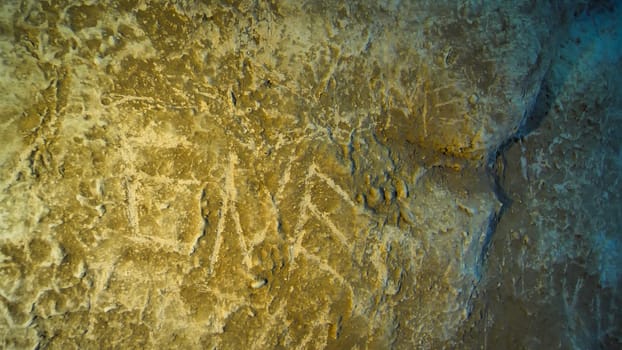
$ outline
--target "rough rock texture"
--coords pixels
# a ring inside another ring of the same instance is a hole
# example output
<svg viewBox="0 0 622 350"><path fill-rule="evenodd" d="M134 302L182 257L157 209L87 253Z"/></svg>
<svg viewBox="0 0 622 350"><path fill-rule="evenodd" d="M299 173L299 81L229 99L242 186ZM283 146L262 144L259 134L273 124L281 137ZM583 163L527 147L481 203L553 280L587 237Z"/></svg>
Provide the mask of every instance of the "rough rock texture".
<svg viewBox="0 0 622 350"><path fill-rule="evenodd" d="M3 2L0 8L0 132L2 147L0 154L0 344L7 348L289 348L438 348L453 343L459 329L471 314L489 242L502 207L487 161L502 144L523 127L541 92L541 84L556 53L549 47L568 14L566 4L544 5L532 1L494 2L467 1L357 2L346 5L331 1L287 2L224 1L206 5L192 1L38 2Z"/></svg>
<svg viewBox="0 0 622 350"><path fill-rule="evenodd" d="M499 159L501 183L512 203L502 216L493 239L490 257L486 265L486 284L473 318L464 333L472 338L466 348L486 343L501 348L545 349L619 349L622 345L622 296L620 292L622 285L622 112L622 83L614 72L622 71L622 20L615 7L598 6L579 12L560 42L557 57L545 77L542 90L528 124L532 132L517 140Z"/></svg>

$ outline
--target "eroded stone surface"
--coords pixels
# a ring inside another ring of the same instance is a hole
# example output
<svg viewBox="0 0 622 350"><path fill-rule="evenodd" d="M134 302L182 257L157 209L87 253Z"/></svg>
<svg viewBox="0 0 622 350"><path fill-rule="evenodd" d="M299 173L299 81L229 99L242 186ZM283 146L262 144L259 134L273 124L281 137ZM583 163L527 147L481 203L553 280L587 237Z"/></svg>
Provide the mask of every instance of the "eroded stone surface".
<svg viewBox="0 0 622 350"><path fill-rule="evenodd" d="M619 348L622 343L620 297L622 260L620 231L622 216L620 151L622 146L620 83L611 70L620 68L620 33L622 25L617 8L606 6L607 2L598 4L586 11L578 11L576 18L560 42L559 54L546 77L530 127L534 131L522 138L498 159L503 169L502 184L513 203L503 215L494 237L486 271L487 288L481 297L487 306L473 312L476 316L470 322L477 329L464 332L475 336L464 347L469 348L482 343L482 334L487 344L494 344L498 347L524 348L575 349L597 348L610 349Z"/></svg>
<svg viewBox="0 0 622 350"><path fill-rule="evenodd" d="M1 302L0 337L6 347L25 348L111 347L220 348L431 348L449 340L468 313L488 233L500 205L481 166L483 157L515 131L537 92L549 54L541 51L547 8L531 8L529 0L515 8L469 3L462 5L420 2L336 5L332 2L286 3L240 2L205 5L121 1L105 5L82 3L5 3L2 10L2 91L12 94L2 102L2 187L0 213Z"/></svg>

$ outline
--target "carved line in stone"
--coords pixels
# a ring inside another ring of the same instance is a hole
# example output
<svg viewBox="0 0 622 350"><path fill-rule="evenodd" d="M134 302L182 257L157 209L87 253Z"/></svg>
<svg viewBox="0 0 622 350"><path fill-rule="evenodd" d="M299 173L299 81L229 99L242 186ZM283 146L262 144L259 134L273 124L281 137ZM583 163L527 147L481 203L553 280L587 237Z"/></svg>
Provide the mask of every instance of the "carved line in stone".
<svg viewBox="0 0 622 350"><path fill-rule="evenodd" d="M236 153L230 153L228 164L225 170L225 183L221 196L223 203L221 211L219 213L219 219L217 225L216 239L210 260L208 274L213 274L215 265L218 260L221 247L224 239L223 235L228 214L230 213L234 223L239 242L243 255L243 264L250 269L251 260L246 241L243 236L243 230L240 223L239 214L235 207L237 199L237 189L235 183L235 167L238 163L238 159Z"/></svg>
<svg viewBox="0 0 622 350"><path fill-rule="evenodd" d="M350 285L346 281L344 277L340 274L332 267L327 263L323 261L317 256L309 252L305 248L301 246L300 248L300 252L304 257L313 262L317 264L320 269L328 273L333 276L336 280L345 285Z"/></svg>
<svg viewBox="0 0 622 350"><path fill-rule="evenodd" d="M350 197L345 190L335 183L333 179L322 173L318 170L316 165L312 164L309 169L309 171L312 175L316 175L318 177L322 180L331 188L345 201L351 206L358 209L361 207L355 203Z"/></svg>
<svg viewBox="0 0 622 350"><path fill-rule="evenodd" d="M276 198L279 202L282 197L284 188L290 180L290 176L292 165L292 161L293 163L295 157L291 157L287 165L283 174L279 180L279 187L276 194Z"/></svg>
<svg viewBox="0 0 622 350"><path fill-rule="evenodd" d="M308 190L305 186L305 193L302 198L300 202L300 209L298 219L294 228L294 234L296 237L295 241L290 247L290 262L294 262L299 253L302 248L302 242L305 236L305 232L302 228L309 218L307 209L308 209L307 203L311 201L309 200Z"/></svg>
<svg viewBox="0 0 622 350"><path fill-rule="evenodd" d="M141 244L147 247L153 247L153 243L155 243L162 247L164 247L169 250L179 253L179 246L173 243L169 240L153 236L141 235L135 235L137 236L128 237L128 239L134 243Z"/></svg>
<svg viewBox="0 0 622 350"><path fill-rule="evenodd" d="M137 202L135 186L129 176L125 176L123 180L123 184L125 191L127 206L126 210L129 224L132 231L135 235L140 235L140 228L137 207L136 200Z"/></svg>
<svg viewBox="0 0 622 350"><path fill-rule="evenodd" d="M325 213L320 212L318 208L313 204L309 202L308 207L311 213L322 222L328 226L335 237L346 247L347 247L350 252L352 251L352 245L348 243L348 241L344 233L339 230L333 222L329 219Z"/></svg>

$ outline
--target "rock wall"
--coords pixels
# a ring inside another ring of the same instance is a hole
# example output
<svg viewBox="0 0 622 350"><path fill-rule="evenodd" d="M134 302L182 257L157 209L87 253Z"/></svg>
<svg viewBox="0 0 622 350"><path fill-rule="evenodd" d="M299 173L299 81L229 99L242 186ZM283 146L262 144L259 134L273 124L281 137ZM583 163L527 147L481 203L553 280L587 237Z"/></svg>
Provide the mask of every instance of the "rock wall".
<svg viewBox="0 0 622 350"><path fill-rule="evenodd" d="M556 51L554 43L572 8L562 2L543 5L533 1L495 2L468 1L356 2L345 4L331 1L287 2L220 1L215 3L144 1L14 1L1 4L0 31L1 150L0 155L0 344L7 348L301 348L438 348L453 344L460 328L471 316L490 240L503 206L489 159L527 122Z"/></svg>
<svg viewBox="0 0 622 350"><path fill-rule="evenodd" d="M474 303L477 309L463 332L468 340L463 346L470 349L484 342L502 348L597 349L616 349L622 345L622 333L620 329L622 300L620 296L622 263L621 247L622 193L620 157L622 146L622 100L619 93L622 86L614 73L622 68L621 22L618 9L605 2L578 11L567 31L559 39L558 55L543 81L543 87L533 111L525 124L526 132L499 157L501 186L513 202L502 215L493 239L488 260L480 299Z"/></svg>

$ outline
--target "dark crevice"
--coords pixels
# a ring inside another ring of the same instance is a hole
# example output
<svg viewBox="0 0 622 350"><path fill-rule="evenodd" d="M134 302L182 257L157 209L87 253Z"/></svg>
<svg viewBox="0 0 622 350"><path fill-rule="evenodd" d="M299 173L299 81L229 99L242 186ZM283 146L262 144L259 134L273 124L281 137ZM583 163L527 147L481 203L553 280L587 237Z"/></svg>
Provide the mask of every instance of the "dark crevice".
<svg viewBox="0 0 622 350"><path fill-rule="evenodd" d="M555 97L546 77L542 83L531 110L527 110L515 135L511 138L509 143L505 144L499 149L504 152L517 141L531 133L535 130L539 128L543 121L548 115L552 107L552 103L555 99Z"/></svg>
<svg viewBox="0 0 622 350"><path fill-rule="evenodd" d="M512 200L502 185L505 177L506 160L505 155L508 150L517 143L539 128L543 122L549 115L554 106L554 102L557 98L556 86L563 86L565 79L569 79L569 76L556 76L554 70L552 69L555 64L553 59L545 70L540 83L538 92L526 108L522 119L518 125L516 132L499 145L497 148L489 153L486 163L487 173L491 181L494 193L502 204L500 209L496 216L492 218L481 251L479 268L482 268L485 263L491 242L498 223L502 218L504 214L512 205ZM564 43L569 33L562 30L557 35L553 35L552 40L559 43ZM552 57L557 56L554 53Z"/></svg>
<svg viewBox="0 0 622 350"><path fill-rule="evenodd" d="M555 99L554 93L550 86L549 82L551 78L551 69L549 67L541 83L538 93L534 99L532 104L527 108L516 132L489 154L486 164L486 171L492 185L492 189L495 195L502 205L498 213L491 217L478 260L477 269L483 269L487 259L488 252L498 225L504 214L512 206L512 200L502 185L505 178L505 170L507 162L505 155L508 150L513 146L535 130L539 128L544 120L548 115L552 107L552 103ZM478 279L481 275L478 270Z"/></svg>

